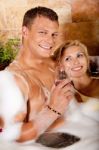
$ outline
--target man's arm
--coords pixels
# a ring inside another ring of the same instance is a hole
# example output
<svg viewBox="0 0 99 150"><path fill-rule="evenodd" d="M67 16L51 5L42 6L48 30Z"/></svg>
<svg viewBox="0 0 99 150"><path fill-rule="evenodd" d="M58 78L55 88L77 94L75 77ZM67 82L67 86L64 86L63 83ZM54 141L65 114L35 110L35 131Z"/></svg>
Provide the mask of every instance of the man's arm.
<svg viewBox="0 0 99 150"><path fill-rule="evenodd" d="M3 129L4 131L0 134L0 138L4 137L2 138L9 140L16 140L20 142L22 142L30 140L37 139L39 135L41 135L44 131L48 129L48 128L56 119L60 117L60 114L63 114L65 111L69 102L69 100L67 97L72 95L71 86L67 85L68 81L62 81L62 83L57 86L54 85L54 87L51 93L49 107L44 104L44 106L39 112L36 117L32 118L32 120L25 123L25 122L20 121L16 122L16 124L7 125L7 130ZM16 113L15 112L14 104L15 106L21 103L19 102L21 101L23 102L20 108L21 108L21 111L24 107L24 95L21 91L19 87L17 86L15 81L10 73L9 72L7 77L6 76L0 74L0 78L4 79L4 80L0 80L0 85L3 90L2 89L3 94L4 92L3 97L1 93L0 95L0 99L2 97L2 101L8 100L7 103L9 103L11 107L10 106L11 110L13 107L13 113L11 112L6 114L9 114L13 114L13 117ZM30 111L31 115L35 108L32 108L32 106ZM9 136L6 135L12 135L12 138L9 139ZM44 100L44 97L42 97L40 98ZM13 138L13 131L15 132ZM33 104L34 102L34 98L33 100L32 98ZM8 109L8 106L6 105L4 105L4 107L7 106ZM37 101L38 103L38 99L35 99ZM9 115L7 116L7 120L8 118ZM9 119L12 119L11 116ZM32 101L30 104L32 105ZM8 79L6 80L5 80L6 78ZM18 91L15 90L18 89ZM5 112L7 112L6 109ZM16 99L16 104L15 102ZM11 76L11 80L10 78ZM13 98L12 96L13 94ZM2 110L1 108L0 110ZM0 114L1 116L1 112ZM12 120L8 120L10 121ZM24 92L24 89L23 90ZM39 95L38 96L39 98ZM26 106L26 103L25 104ZM1 106L2 108L2 105Z"/></svg>
<svg viewBox="0 0 99 150"><path fill-rule="evenodd" d="M9 71L5 70L4 71L0 71L0 118L2 118L3 124L0 124L0 126L2 130L2 132L0 134L0 139L7 140L13 140L17 138L20 134L20 130L21 130L22 123L21 121L16 123L14 119L15 119L15 116L19 113L24 113L26 110L25 104L24 97L19 88L14 80L13 76Z"/></svg>
<svg viewBox="0 0 99 150"><path fill-rule="evenodd" d="M17 140L20 142L27 141L33 139L35 140L43 133L48 129L50 125L52 125L55 120L60 117L61 117L61 113L62 115L65 111L67 107L69 102L73 95L72 89L72 85L70 85L67 83L71 81L66 80L65 81L61 81L63 82L56 87L54 84L54 87L51 93L50 97L50 101L49 106L44 105L44 107L42 107L42 109L33 120L27 123L23 124L22 129L21 135L19 139ZM41 98L44 99L44 97Z"/></svg>
<svg viewBox="0 0 99 150"><path fill-rule="evenodd" d="M54 114L48 110L45 109L47 108L43 108L41 112L39 114L39 118L37 119L39 122L40 123L36 123L36 121L33 116L32 119L32 121L24 122L25 115L24 115L27 110L26 109L27 104L27 100L25 99L27 94L27 88L23 82L17 76L13 76L12 73L6 70L0 72L0 116L3 120L3 124L4 125L0 124L0 129L1 127L2 131L0 134L0 139L3 140L11 141L19 139L17 140L20 141L25 141L29 140L34 139L40 134L39 131L39 127L36 125L39 124L39 126L43 118L40 117L47 111L48 115L48 117L46 116L47 119L49 117L51 113L53 114L51 121L49 122L51 123L57 118L57 114ZM31 101L30 104L31 105L30 114L33 114L33 112L37 112L37 107L35 106L42 102L37 98L40 97L41 97L41 101L42 99L44 104L44 97L39 96L39 95L37 97L37 93L39 94L39 93L35 91L36 88L37 90L37 87L34 87L34 89L33 94L34 92L34 99L30 100ZM33 104L37 103L36 104L36 105ZM44 128L46 129L45 126ZM42 95L44 95L43 93ZM44 121L45 123L45 120Z"/></svg>

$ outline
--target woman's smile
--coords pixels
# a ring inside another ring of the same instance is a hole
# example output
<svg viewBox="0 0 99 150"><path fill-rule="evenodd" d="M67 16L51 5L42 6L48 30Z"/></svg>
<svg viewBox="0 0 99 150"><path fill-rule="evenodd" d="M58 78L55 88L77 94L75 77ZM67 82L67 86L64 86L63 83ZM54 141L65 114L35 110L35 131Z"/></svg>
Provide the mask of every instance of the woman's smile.
<svg viewBox="0 0 99 150"><path fill-rule="evenodd" d="M70 69L73 71L79 71L84 67L82 66L77 66L79 67L74 67Z"/></svg>

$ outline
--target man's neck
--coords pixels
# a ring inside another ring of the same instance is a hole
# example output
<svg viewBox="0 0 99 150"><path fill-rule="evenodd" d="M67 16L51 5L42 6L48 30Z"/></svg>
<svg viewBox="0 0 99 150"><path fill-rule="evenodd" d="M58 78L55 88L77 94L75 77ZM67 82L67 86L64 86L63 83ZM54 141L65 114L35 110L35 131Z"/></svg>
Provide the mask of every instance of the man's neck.
<svg viewBox="0 0 99 150"><path fill-rule="evenodd" d="M19 61L23 68L37 68L37 65L39 67L43 67L43 65L51 64L51 58L48 58L38 57L26 51L29 51L25 49L21 49L16 59L17 60Z"/></svg>

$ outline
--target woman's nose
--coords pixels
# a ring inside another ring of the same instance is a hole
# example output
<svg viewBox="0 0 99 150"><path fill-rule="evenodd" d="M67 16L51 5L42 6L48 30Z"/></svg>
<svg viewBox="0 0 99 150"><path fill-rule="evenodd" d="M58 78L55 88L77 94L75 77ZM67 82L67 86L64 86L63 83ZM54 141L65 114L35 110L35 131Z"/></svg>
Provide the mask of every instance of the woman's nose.
<svg viewBox="0 0 99 150"><path fill-rule="evenodd" d="M79 62L77 58L76 57L73 61L74 64L79 64Z"/></svg>

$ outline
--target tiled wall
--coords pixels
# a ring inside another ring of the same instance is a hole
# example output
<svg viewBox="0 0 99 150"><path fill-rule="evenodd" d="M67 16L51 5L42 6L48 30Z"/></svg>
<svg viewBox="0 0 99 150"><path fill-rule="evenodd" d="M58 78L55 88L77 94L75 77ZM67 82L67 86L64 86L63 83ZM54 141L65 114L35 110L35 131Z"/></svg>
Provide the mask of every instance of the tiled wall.
<svg viewBox="0 0 99 150"><path fill-rule="evenodd" d="M0 0L0 41L6 41L8 38L21 37L21 29L22 19L25 12L27 10L30 8L37 6L45 6L49 7L53 9L57 12L59 16L60 26L60 30L63 34L63 35L60 39L62 40L60 41L71 39L78 39L85 43L88 47L89 49L90 55L99 55L99 0Z"/></svg>

